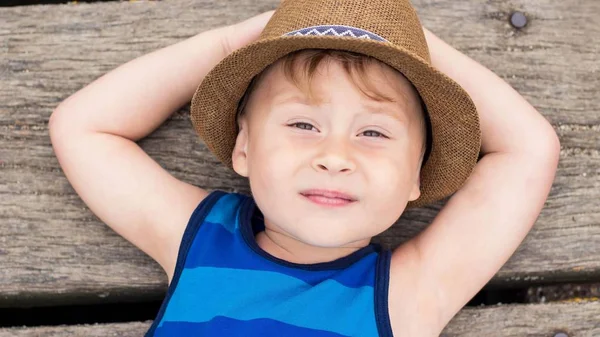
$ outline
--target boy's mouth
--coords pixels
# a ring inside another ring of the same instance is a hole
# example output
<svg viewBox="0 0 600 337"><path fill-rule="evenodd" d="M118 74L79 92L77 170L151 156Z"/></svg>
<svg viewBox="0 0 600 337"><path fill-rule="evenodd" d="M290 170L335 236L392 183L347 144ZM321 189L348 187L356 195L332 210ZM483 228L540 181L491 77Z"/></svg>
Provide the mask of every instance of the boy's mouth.
<svg viewBox="0 0 600 337"><path fill-rule="evenodd" d="M326 206L344 206L352 203L358 200L356 197L347 193L340 191L332 190L314 189L302 191L300 194L315 203Z"/></svg>

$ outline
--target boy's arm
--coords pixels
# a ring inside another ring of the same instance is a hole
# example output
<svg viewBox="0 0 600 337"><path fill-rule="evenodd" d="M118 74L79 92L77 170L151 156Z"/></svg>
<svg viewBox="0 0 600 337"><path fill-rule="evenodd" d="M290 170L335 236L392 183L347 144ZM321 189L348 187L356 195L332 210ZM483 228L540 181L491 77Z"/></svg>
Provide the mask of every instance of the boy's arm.
<svg viewBox="0 0 600 337"><path fill-rule="evenodd" d="M170 281L175 265L179 242L192 211L207 193L199 188L176 179L143 151L136 141L148 135L191 98L198 83L221 56L219 29L201 33L191 38L134 59L97 79L63 101L53 112L49 121L49 130L53 148L64 174L79 196L96 216L119 234L157 261L165 271Z"/></svg>
<svg viewBox="0 0 600 337"><path fill-rule="evenodd" d="M420 234L395 250L392 258L393 270L399 272L395 279L407 278L402 269L409 265L415 265L414 284L420 285L416 300L434 310L440 331L460 309L487 283L516 250L536 220L550 191L558 164L560 145L555 131L543 116L508 84L488 69L455 49L424 28L425 35L429 46L433 65L460 84L470 95L479 112L482 134L482 157L464 186L452 196L430 225Z"/></svg>
<svg viewBox="0 0 600 337"><path fill-rule="evenodd" d="M77 193L94 214L119 234L142 250L160 264L171 281L183 232L193 210L208 193L203 189L176 179L151 158L135 142L148 135L166 120L171 114L190 101L198 85L209 71L224 57L233 50L256 38L272 12L266 12L239 24L246 34L237 34L234 41L230 34L233 25L206 31L187 39L137 58L116 68L70 96L57 107L50 117L49 130L53 148L65 175Z"/></svg>

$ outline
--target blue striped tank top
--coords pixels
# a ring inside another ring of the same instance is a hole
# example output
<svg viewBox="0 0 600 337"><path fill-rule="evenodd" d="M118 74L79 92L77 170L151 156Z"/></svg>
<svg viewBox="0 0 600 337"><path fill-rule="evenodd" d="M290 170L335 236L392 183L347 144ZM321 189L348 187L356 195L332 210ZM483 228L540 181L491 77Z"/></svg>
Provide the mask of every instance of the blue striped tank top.
<svg viewBox="0 0 600 337"><path fill-rule="evenodd" d="M255 234L264 229L263 217L252 197L241 194L215 190L200 202L192 214L183 235L173 277L156 318L145 336L286 336L293 337L392 336L388 310L388 288L391 251L383 249L378 243L372 243L348 255L329 262L310 264L297 264L280 259L263 250L255 241Z"/></svg>

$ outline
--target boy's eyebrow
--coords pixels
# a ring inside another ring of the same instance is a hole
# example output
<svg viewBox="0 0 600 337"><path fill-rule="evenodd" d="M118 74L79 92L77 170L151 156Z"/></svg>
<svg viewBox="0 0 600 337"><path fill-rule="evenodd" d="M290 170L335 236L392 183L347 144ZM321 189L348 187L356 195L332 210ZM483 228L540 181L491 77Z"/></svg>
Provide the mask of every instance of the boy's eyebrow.
<svg viewBox="0 0 600 337"><path fill-rule="evenodd" d="M363 102L362 106L369 109L369 112L375 114L384 114L390 116L395 119L401 122L406 122L405 118L408 118L405 108L406 108L406 104L399 105L398 102L382 101L373 102L367 101L368 102ZM392 107L391 109L386 107Z"/></svg>
<svg viewBox="0 0 600 337"><path fill-rule="evenodd" d="M369 101L363 100L361 104L363 108L367 108L369 113L376 114L382 114L387 115L401 122L405 122L406 113L404 108L407 105L402 102L401 107L396 100L392 102L387 100L379 101ZM305 97L298 95L287 96L285 99L276 100L272 103L276 104L293 103L298 103L306 105L314 105L323 103L323 100L317 98L317 99L310 100ZM392 109L388 108L392 106Z"/></svg>

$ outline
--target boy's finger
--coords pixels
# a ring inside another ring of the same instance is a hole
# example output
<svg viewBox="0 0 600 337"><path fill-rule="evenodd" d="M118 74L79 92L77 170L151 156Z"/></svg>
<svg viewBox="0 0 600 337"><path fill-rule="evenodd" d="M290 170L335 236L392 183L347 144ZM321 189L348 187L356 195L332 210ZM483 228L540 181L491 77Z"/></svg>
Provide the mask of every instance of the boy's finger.
<svg viewBox="0 0 600 337"><path fill-rule="evenodd" d="M228 27L226 39L225 43L228 54L256 40L275 11L274 9L249 18L234 25Z"/></svg>

